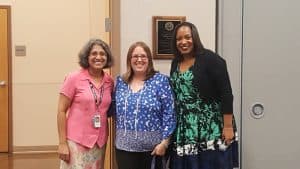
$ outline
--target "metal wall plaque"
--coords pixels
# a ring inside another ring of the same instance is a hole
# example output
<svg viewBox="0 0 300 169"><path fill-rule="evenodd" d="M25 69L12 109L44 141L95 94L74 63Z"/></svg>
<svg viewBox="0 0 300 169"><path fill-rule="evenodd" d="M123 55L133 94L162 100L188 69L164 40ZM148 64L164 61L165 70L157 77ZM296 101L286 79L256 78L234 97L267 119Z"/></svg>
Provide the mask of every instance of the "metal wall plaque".
<svg viewBox="0 0 300 169"><path fill-rule="evenodd" d="M153 58L156 59L172 59L173 57L172 48L171 43L172 45L172 39L174 30L177 25L186 20L186 16L154 16L152 17L153 31L153 35L152 39L153 43Z"/></svg>

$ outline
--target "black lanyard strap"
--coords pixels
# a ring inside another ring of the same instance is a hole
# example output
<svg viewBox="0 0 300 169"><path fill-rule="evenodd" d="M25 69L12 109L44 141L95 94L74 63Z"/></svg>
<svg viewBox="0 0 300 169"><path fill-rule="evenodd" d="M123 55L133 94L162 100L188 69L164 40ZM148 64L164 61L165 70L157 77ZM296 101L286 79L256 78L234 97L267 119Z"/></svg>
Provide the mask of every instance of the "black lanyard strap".
<svg viewBox="0 0 300 169"><path fill-rule="evenodd" d="M96 109L97 111L100 104L101 104L104 92L104 85L102 85L100 89L99 100L97 99L97 95L93 85L89 80L89 85L94 97Z"/></svg>

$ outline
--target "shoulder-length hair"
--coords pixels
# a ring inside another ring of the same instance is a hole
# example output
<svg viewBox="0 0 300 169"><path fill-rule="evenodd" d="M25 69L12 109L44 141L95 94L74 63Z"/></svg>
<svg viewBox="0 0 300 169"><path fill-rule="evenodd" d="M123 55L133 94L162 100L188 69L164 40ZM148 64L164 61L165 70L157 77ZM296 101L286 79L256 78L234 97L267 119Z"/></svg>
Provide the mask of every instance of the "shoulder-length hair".
<svg viewBox="0 0 300 169"><path fill-rule="evenodd" d="M204 47L200 39L200 37L197 29L195 25L189 22L183 22L179 24L175 27L173 34L172 41L172 49L175 56L180 61L184 60L183 59L183 56L182 56L180 51L177 48L177 40L176 36L179 28L183 27L184 26L189 27L191 29L191 33L193 42L193 50L194 56L195 56L204 52Z"/></svg>
<svg viewBox="0 0 300 169"><path fill-rule="evenodd" d="M147 55L148 61L148 66L146 72L146 76L145 80L146 80L152 77L157 71L154 69L152 55L150 48L147 45L147 44L141 41L140 41L133 43L129 48L127 55L127 71L123 74L122 78L126 83L130 83L134 74L131 64L131 60L134 49L139 46L143 48Z"/></svg>
<svg viewBox="0 0 300 169"><path fill-rule="evenodd" d="M92 49L94 45L98 45L102 47L105 52L107 57L107 61L105 66L102 68L108 68L112 66L113 64L113 57L110 48L107 43L100 39L90 39L82 48L78 55L79 57L79 65L83 68L85 69L89 67L88 58Z"/></svg>

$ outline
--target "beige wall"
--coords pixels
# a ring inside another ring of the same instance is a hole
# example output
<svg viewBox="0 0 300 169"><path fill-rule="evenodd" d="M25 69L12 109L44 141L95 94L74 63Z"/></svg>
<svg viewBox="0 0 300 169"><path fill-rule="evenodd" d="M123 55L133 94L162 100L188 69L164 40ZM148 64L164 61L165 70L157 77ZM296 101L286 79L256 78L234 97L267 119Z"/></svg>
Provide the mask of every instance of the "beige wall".
<svg viewBox="0 0 300 169"><path fill-rule="evenodd" d="M0 5L10 5L12 10L12 58L13 66L12 70L13 80L13 146L34 146L57 145L56 113L58 93L59 87L67 73L79 68L78 63L77 54L85 42L92 37L99 37L107 41L109 40L109 34L105 32L104 25L104 19L108 14L108 0L42 0L44 1L28 0L24 1L20 0L1 0ZM15 56L14 49L14 45L25 45L27 52L26 56L22 57Z"/></svg>
<svg viewBox="0 0 300 169"><path fill-rule="evenodd" d="M187 21L194 23L198 28L199 33L202 41L205 47L210 49L215 50L215 26L216 2L213 0L190 0L186 1L182 0L130 0L129 4L127 0L121 0L121 64L121 73L125 72L126 68L126 55L129 47L133 42L142 40L148 44L152 49L152 16L186 16ZM170 66L170 60L155 60L154 65L159 71L168 75Z"/></svg>
<svg viewBox="0 0 300 169"><path fill-rule="evenodd" d="M110 35L104 31L104 17L109 15L108 0L45 0L41 1L31 0L1 0L0 5L10 5L12 9L12 28L13 94L13 146L17 147L21 146L34 146L57 145L56 115L57 101L59 87L63 80L65 74L79 68L77 61L77 54L82 45L91 37L99 37L108 41ZM207 0L193 0L189 1L173 0L131 0L129 4L128 1L121 0L121 26L120 30L121 36L121 72L125 72L125 59L128 48L131 43L138 40L143 40L152 47L152 23L151 19L153 15L180 16L186 16L188 21L192 22L198 27L201 38L206 47L215 50L215 1ZM155 60L155 66L163 73L168 74L170 65L170 60ZM15 56L14 49L14 45L25 45L27 49L27 54L24 58Z"/></svg>

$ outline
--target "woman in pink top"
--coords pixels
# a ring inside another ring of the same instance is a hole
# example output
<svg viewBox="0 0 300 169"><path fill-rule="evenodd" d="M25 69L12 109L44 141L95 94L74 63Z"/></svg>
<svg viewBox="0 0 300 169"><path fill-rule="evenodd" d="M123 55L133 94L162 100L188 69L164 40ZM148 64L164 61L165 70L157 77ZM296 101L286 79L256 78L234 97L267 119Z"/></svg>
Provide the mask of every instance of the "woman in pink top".
<svg viewBox="0 0 300 169"><path fill-rule="evenodd" d="M104 159L106 143L108 137L107 112L111 103L111 95L113 88L113 80L108 74L103 71L104 68L108 68L112 66L112 55L108 45L103 41L99 39L92 39L83 47L79 54L79 64L83 68L67 75L60 91L58 107L57 121L58 125L59 143L58 151L61 162L60 168L63 169L88 169L104 169Z"/></svg>

